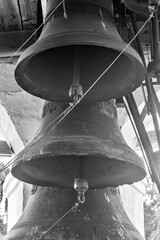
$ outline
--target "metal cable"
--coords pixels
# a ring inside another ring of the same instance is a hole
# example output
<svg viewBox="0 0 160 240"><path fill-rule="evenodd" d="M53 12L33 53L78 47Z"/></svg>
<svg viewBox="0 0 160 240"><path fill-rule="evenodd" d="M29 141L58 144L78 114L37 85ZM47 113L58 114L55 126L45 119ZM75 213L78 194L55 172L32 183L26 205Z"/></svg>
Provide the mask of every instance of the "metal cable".
<svg viewBox="0 0 160 240"><path fill-rule="evenodd" d="M46 232L42 234L37 240L43 239L41 238L44 236L54 227L62 220L64 220L62 219L72 211L75 212L77 211L77 208L79 204L78 203L74 203L76 204L70 209L61 217L49 228L47 229L49 230L45 231Z"/></svg>

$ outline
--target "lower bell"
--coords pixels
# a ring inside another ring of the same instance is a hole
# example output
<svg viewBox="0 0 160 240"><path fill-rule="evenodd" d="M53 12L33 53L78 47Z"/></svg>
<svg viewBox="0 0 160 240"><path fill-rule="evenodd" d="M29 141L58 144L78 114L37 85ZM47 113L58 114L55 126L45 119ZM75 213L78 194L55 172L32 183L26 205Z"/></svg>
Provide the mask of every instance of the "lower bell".
<svg viewBox="0 0 160 240"><path fill-rule="evenodd" d="M79 104L57 125L57 118L69 106L66 104L51 102L46 102L43 112L42 121L37 137L16 157L12 169L12 174L17 178L22 181L36 185L43 186L59 186L73 189L74 179L79 177L87 179L90 188L103 188L109 186L114 186L114 187L125 184L129 184L142 179L145 177L145 173L143 161L140 158L126 143L119 128L117 120L117 113L114 101L110 100L111 101L84 105Z"/></svg>
<svg viewBox="0 0 160 240"><path fill-rule="evenodd" d="M62 216L70 210L76 201L76 193L74 190L68 189L45 187L38 187L35 193L31 195L23 213L19 220L6 236L5 240L36 240L40 239L47 240L104 240L116 240L120 239L129 240L143 240L143 238L131 222L128 217L124 209L120 195L116 188L111 188L96 190L88 190L86 193L86 202L79 205L77 211L73 212L72 209L59 223L55 224ZM49 230L46 234L46 232L54 224L56 225Z"/></svg>

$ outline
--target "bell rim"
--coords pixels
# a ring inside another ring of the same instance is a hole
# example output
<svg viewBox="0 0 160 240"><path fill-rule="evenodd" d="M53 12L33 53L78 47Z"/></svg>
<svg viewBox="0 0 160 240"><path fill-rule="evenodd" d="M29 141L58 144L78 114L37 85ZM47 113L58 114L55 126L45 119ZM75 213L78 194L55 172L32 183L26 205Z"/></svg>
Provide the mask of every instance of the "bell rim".
<svg viewBox="0 0 160 240"><path fill-rule="evenodd" d="M44 173L41 173L43 177L41 178L37 178L35 171L35 167L27 162L22 161L19 165L13 166L11 172L13 176L21 181L31 184L42 186L62 187L68 189L72 188L71 179L69 179L69 184L68 181L63 182L63 183L59 181L59 177L58 179L56 174L55 176L49 175ZM93 178L87 178L89 182L89 189L100 189L108 187L116 187L121 186L125 184L132 184L136 182L140 181L145 178L146 174L146 172L144 168L133 163L122 161L126 166L126 162L129 166L130 164L130 169L123 177L118 175L115 178L115 174L113 172L114 178L114 182L112 178L108 183L108 178L105 176L102 177L101 180L96 181L96 184L93 180ZM47 161L45 162L54 162L53 158L51 155ZM33 172L33 173L29 174L27 169L28 169L32 168ZM44 156L42 156L38 158L40 159L36 159L37 163L42 158L44 161ZM32 161L32 165L34 160L33 158L32 158L28 160ZM120 163L121 160L117 160L114 162ZM63 175L64 179L67 175ZM103 156L103 157L105 161L105 156ZM135 172L135 175L132 173ZM136 174L138 171L138 175ZM95 154L94 157L96 157ZM56 159L55 162L57 161ZM132 171L131 169L132 166ZM61 180L61 175L60 178ZM71 178L73 177L72 175Z"/></svg>
<svg viewBox="0 0 160 240"><path fill-rule="evenodd" d="M90 153L87 152L83 154L79 153L74 151L74 153L65 153L63 156L62 152L52 153L48 153L38 154L31 157L23 158L23 160L19 159L19 161L17 158L15 164L14 162L12 168L16 167L19 163L21 161L26 161L28 162L35 159L38 159L46 157L50 158L57 157L83 157L87 156L100 157L104 158L109 157L109 159L114 159L117 161L127 162L125 161L131 159L128 157L123 157L123 160L121 157L119 158L113 154L103 154L97 151L98 152L94 151L96 152L91 151ZM143 167L143 164L138 164L136 161L136 164L133 163L133 158L132 161L127 161L129 163L134 165L135 166L141 167L144 171L145 169L145 167ZM136 157L134 160L137 159L139 159L140 160L141 158ZM142 161L143 160L139 161L142 162Z"/></svg>
<svg viewBox="0 0 160 240"><path fill-rule="evenodd" d="M20 161L29 161L34 158L38 156L38 158L46 156L54 157L63 156L99 156L103 158L109 157L110 159L116 158L116 160L121 161L128 162L132 164L135 162L134 166L135 165L140 167L145 170L144 162L140 156L131 148L127 145L125 141L120 143L118 138L117 143L114 139L112 140L107 140L104 138L100 138L92 136L81 136L72 135L65 137L61 137L56 136L56 139L52 138L53 137L47 138L42 135L39 139L30 146L30 144L24 148L22 152L21 152L15 157L15 161L12 166L12 170L16 165L18 165ZM62 149L56 150L54 145L60 142L65 144L63 146L67 146L68 150L64 150L62 155ZM46 150L50 144L51 150ZM85 145L86 147L89 143L89 148L84 148ZM30 157L25 157L29 154L30 152ZM44 142L47 142L45 147ZM83 142L82 146L79 145ZM36 149L36 155L34 149ZM114 153L116 148L116 154Z"/></svg>
<svg viewBox="0 0 160 240"><path fill-rule="evenodd" d="M78 232L83 231L83 235L80 239L86 240L88 236L88 233L84 239L84 230L88 229L87 230L87 233L91 231L95 231L95 227L101 235L98 235L100 240L104 240L109 235L110 239L117 239L117 236L121 237L121 226L125 231L130 239L134 239L143 240L143 238L129 219L123 207L122 199L118 191L113 192L112 188L107 188L98 190L95 191L91 190L87 190L86 195L87 200L83 206L79 206L81 210L79 212L78 216L76 217L72 215L68 216L68 218L63 219L62 223L63 229L70 231L72 228L74 233L79 225ZM62 214L62 212L66 212L75 202L76 198L76 194L75 189L71 190L47 187L38 187L37 192L30 196L23 213L18 221L10 231L7 235L7 240L15 239L20 240L24 239L27 233L33 233L29 238L30 240L34 237L37 237L36 233L40 230L41 232L49 228ZM92 216L89 218L84 219L84 216ZM43 214L43 208L44 210L46 214ZM98 212L102 213L99 215L96 213ZM97 216L101 216L101 218L97 218ZM45 204L42 204L42 200ZM87 228L85 226L87 223ZM53 234L52 240L54 238ZM64 199L66 200L64 203Z"/></svg>
<svg viewBox="0 0 160 240"><path fill-rule="evenodd" d="M135 76L132 80L129 85L119 91L114 91L109 94L109 97L107 94L99 99L95 99L94 97L88 95L82 101L86 102L88 101L105 101L112 98L119 98L126 94L126 87L128 92L132 92L140 86L145 77L145 73L146 71L143 64L142 60L137 52L131 46L125 47L128 45L119 39L106 34L90 33L85 33L85 37L83 32L74 33L74 37L72 33L67 33L64 37L63 33L63 38L67 37L67 41L62 39L62 34L58 34L55 36L46 37L39 40L23 52L18 61L15 71L15 78L19 86L26 91L36 96L46 100L57 101L61 102L64 100L68 102L70 101L70 97L66 95L63 99L55 97L53 93L51 93L49 89L43 89L39 88L37 84L30 80L26 73L27 69L27 64L37 55L44 52L54 48L80 45L81 46L88 46L86 45L100 47L106 49L108 48L113 50L120 54L123 50L124 51L122 55L127 57L132 67L137 68L138 76ZM108 40L106 44L106 37L108 37L109 42ZM90 41L92 36L92 42ZM101 39L101 42L98 40Z"/></svg>
<svg viewBox="0 0 160 240"><path fill-rule="evenodd" d="M78 155L74 150L74 154L69 153L69 154L62 155L62 151L58 154L54 152L53 154L44 154L38 155L38 153L34 156L26 158L19 156L19 159L13 164L11 172L12 172L13 176L14 176L20 180L23 181L33 184L43 186L58 186L57 181L57 178L55 182L55 177L53 177L53 181L46 180L34 178L34 173L28 174L26 169L31 167L32 171L35 173L36 168L33 164L37 164L40 166L40 170L42 167L40 163L41 162L45 160L45 164L50 165L51 161L56 167L56 163L59 162L59 158L61 158L62 159L62 157L67 158L62 160L64 162L63 163L67 162L67 159L69 156L71 159L71 156L76 157L90 157L90 158L94 157L93 161L93 165L97 157L100 157L103 162L107 161L106 162L107 165L111 163L112 159L113 160L115 164L118 163L124 164L126 167L126 162L129 167L129 174L127 170L127 175L123 176L124 177L119 179L115 179L113 184L106 184L108 178L103 186L102 186L101 182L95 186L93 182L90 187L92 189L98 188L97 189L109 186L117 186L125 184L131 184L138 181L142 180L146 175L145 167L143 164L142 160L137 154L133 156L136 158L134 160L133 157L131 163L129 157L121 159L119 159L116 155L116 157L111 154L102 155L100 152L98 153L91 151L89 155L88 151L86 154L80 154ZM70 184L66 183L63 184L61 183L58 185L66 188L70 188ZM88 165L88 162L92 163L92 160L88 160L86 159L85 161ZM134 168L134 172L137 173L135 177L132 171L133 171ZM110 157L108 163L106 157ZM49 179L51 177L50 173L49 175ZM136 161L136 159L142 161ZM45 173L44 176L48 176ZM134 164L135 160L136 162L136 164ZM121 168L123 169L122 165ZM101 165L100 168L101 170ZM104 178L103 176L102 179ZM127 179L130 178L129 180ZM29 179L31 180L26 180Z"/></svg>
<svg viewBox="0 0 160 240"><path fill-rule="evenodd" d="M135 57L139 62L144 67L143 61L137 51L131 46L130 45L127 47L128 44L120 39L114 36L108 34L104 34L100 33L79 31L75 32L74 30L74 35L71 31L71 33L61 33L40 39L40 38L33 44L26 49L21 55L19 59L17 64L16 69L18 68L22 61L29 59L38 54L42 52L53 48L67 46L74 46L79 45L79 46L83 45L94 46L100 47L109 48L121 53L121 51L126 50L122 53L131 57ZM61 41L60 42L59 37L61 40L63 35L63 38L67 38L67 41ZM107 44L106 41L106 37L107 39Z"/></svg>

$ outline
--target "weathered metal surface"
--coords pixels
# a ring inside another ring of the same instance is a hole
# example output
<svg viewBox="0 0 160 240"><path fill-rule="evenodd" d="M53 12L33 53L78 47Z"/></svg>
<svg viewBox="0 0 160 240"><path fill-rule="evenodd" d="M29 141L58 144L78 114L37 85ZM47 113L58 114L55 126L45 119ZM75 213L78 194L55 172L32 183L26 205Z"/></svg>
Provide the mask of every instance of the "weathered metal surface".
<svg viewBox="0 0 160 240"><path fill-rule="evenodd" d="M86 193L86 202L80 205L77 212L71 212L42 238L43 240L47 239L48 240L142 240L143 238L131 223L124 210L120 196L116 189L113 191L109 188L102 190L88 190ZM76 200L76 192L73 190L66 190L58 188L38 187L38 190L31 196L23 213L22 216L6 237L6 240L37 240L38 238L73 206Z"/></svg>
<svg viewBox="0 0 160 240"><path fill-rule="evenodd" d="M37 24L37 0L30 0L26 1L22 0L10 0L4 1L6 0L2 0L1 2L0 0L0 57L6 57L12 55L25 43L36 28ZM21 50L21 51L35 42L35 35L32 39L26 43ZM20 52L13 55L15 56L19 56Z"/></svg>
<svg viewBox="0 0 160 240"><path fill-rule="evenodd" d="M97 1L97 6L90 0L86 0L79 3L74 1L69 1L66 5L66 11L69 17L64 19L64 11L62 5L58 8L52 16L46 20L43 28L42 33L37 42L30 47L22 54L16 69L15 74L16 79L19 85L27 91L32 94L48 100L61 101L71 101L69 94L69 89L73 82L75 48L76 45L81 53L80 60L80 82L84 93L102 73L114 60L121 51L125 49L124 53L117 60L111 68L104 74L96 85L85 97L82 101L104 101L113 98L117 98L124 95L129 92L134 91L141 83L144 79L145 71L141 60L137 52L130 46L126 49L127 44L123 42L117 30L114 20L112 9L112 0L106 1ZM47 2L52 7L52 1ZM51 8L50 11L54 10Z"/></svg>
<svg viewBox="0 0 160 240"><path fill-rule="evenodd" d="M86 202L80 205L77 212L71 212L42 238L44 240L114 240L143 240L143 238L130 221L123 207L119 192L115 189L107 188L103 190L88 190L86 193ZM29 198L27 205L21 217L17 223L12 229L6 237L6 240L36 240L74 205L76 201L76 191L59 188L38 187L37 191Z"/></svg>
<svg viewBox="0 0 160 240"><path fill-rule="evenodd" d="M55 185L72 188L73 187L74 179L78 177L86 178L88 180L90 188L100 188L108 186L118 186L124 184L131 183L143 179L145 176L145 172L143 162L139 157L126 143L122 135L117 122L116 110L113 101L109 101L95 104L79 105L75 107L61 123L54 127L58 120L54 121L68 106L67 104L48 102L44 107L42 122L37 137L15 158L16 160L12 169L12 174L19 179L32 184L46 186Z"/></svg>

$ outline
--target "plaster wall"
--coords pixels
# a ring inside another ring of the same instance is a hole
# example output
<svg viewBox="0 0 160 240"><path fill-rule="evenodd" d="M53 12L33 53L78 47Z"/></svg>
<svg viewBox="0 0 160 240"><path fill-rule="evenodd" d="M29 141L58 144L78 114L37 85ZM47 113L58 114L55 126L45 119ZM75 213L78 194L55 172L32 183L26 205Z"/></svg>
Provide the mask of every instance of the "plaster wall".
<svg viewBox="0 0 160 240"><path fill-rule="evenodd" d="M10 172L5 180L4 185L3 184L4 193L3 200L1 204L4 205L5 199L6 197L8 200L8 219L7 230L9 231L12 227L17 221L21 215L24 207L24 198L23 194L24 190L24 184L26 189L27 188L31 188L29 184L25 184L12 176ZM1 105L0 106L0 134L1 138L5 139L7 142L12 148L14 152L13 156L6 161L9 161L14 158L14 156L24 148L24 145L18 133L17 132L15 127L10 117L5 108ZM3 158L3 162L6 164L5 160Z"/></svg>

